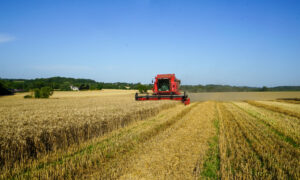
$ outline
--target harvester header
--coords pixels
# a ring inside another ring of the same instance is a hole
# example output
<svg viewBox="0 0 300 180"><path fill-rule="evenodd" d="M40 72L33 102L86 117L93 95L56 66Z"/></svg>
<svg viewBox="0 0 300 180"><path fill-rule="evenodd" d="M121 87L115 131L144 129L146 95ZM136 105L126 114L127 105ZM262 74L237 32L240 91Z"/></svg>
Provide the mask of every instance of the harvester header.
<svg viewBox="0 0 300 180"><path fill-rule="evenodd" d="M181 94L179 90L180 84L180 80L175 77L175 74L158 74L155 78L155 80L153 88L153 93L152 95L146 94L140 94L136 93L135 98L135 99L140 101L149 100L177 100L182 101L187 106L190 102L190 97L189 99L187 95L184 91L184 94Z"/></svg>

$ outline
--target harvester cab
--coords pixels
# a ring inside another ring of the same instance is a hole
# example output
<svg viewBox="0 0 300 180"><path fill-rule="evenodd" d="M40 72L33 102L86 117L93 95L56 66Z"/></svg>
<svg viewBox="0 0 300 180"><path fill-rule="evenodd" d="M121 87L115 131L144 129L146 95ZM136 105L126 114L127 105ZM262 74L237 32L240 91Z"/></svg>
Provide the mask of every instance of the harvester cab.
<svg viewBox="0 0 300 180"><path fill-rule="evenodd" d="M177 100L182 101L187 106L190 102L190 98L188 98L188 96L184 91L184 94L181 94L179 90L180 84L180 80L178 80L175 76L175 74L160 74L155 77L155 79L153 87L153 93L152 95L146 94L140 94L136 93L134 98L138 101L151 100Z"/></svg>

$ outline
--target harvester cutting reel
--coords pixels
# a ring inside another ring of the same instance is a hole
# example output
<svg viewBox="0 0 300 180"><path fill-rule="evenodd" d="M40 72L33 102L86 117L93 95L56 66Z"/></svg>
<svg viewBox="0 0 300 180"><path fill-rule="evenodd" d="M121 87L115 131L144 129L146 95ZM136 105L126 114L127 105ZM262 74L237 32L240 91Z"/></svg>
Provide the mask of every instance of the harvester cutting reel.
<svg viewBox="0 0 300 180"><path fill-rule="evenodd" d="M135 100L139 101L154 100L174 100L181 101L186 105L190 104L190 99L186 93L185 91L183 95L175 95L177 94L172 95L168 95L152 94L153 95L145 94L140 94L136 93L135 96Z"/></svg>

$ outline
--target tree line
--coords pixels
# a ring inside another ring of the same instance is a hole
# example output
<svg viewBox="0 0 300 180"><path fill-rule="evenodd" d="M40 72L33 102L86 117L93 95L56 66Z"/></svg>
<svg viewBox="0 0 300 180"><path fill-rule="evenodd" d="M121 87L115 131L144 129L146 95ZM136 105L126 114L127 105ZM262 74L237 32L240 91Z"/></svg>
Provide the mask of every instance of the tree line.
<svg viewBox="0 0 300 180"><path fill-rule="evenodd" d="M141 83L130 83L120 82L112 83L96 82L95 80L87 79L81 79L61 77L52 77L50 78L25 79L0 79L0 85L1 95L6 95L10 94L14 92L26 92L31 91L35 89L40 89L44 87L48 87L53 90L58 91L72 91L71 86L78 87L79 90L90 90L113 89L139 89L143 86L144 89L151 89L152 85L148 84L148 85L141 85Z"/></svg>

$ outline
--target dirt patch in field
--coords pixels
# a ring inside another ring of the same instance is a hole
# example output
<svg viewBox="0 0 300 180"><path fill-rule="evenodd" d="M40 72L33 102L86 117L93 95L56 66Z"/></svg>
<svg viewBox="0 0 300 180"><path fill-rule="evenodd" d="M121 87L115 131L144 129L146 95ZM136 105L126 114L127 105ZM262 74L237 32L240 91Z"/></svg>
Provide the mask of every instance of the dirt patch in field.
<svg viewBox="0 0 300 180"><path fill-rule="evenodd" d="M199 101L206 101L210 100L221 101L232 101L251 100L275 100L279 98L300 98L300 92L298 91L296 92L222 92L202 93L188 93L189 97L190 97L192 102Z"/></svg>

